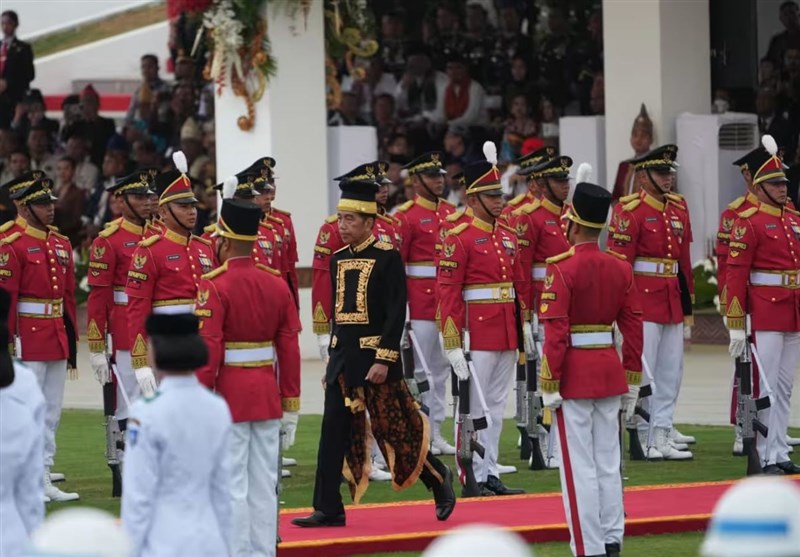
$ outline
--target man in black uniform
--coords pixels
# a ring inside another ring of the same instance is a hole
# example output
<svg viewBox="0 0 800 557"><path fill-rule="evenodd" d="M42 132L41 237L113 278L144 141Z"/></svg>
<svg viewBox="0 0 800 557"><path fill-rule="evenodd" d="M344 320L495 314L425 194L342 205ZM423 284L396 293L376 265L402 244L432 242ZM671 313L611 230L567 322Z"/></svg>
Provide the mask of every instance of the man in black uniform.
<svg viewBox="0 0 800 557"><path fill-rule="evenodd" d="M341 182L342 195L338 207L338 228L346 246L333 254L330 266L334 294L331 339L325 383L325 402L319 447L312 515L291 521L300 527L345 526L345 517L340 488L342 473L346 479L354 502L358 503L368 487L371 462L371 449L368 439L369 427L391 470L394 490L404 489L419 479L434 493L436 519L447 520L456 504L451 470L430 453L430 424L407 389L400 360L400 340L403 332L406 310L405 274L399 252L390 244L376 239L371 232L377 213L375 198L378 188L374 177L369 181Z"/></svg>

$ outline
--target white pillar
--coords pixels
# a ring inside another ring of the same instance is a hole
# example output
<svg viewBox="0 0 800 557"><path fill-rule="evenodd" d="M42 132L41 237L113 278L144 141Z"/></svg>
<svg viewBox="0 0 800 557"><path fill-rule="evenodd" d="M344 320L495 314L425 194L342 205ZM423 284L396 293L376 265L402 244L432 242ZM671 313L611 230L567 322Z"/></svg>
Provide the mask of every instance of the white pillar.
<svg viewBox="0 0 800 557"><path fill-rule="evenodd" d="M249 131L241 131L237 124L238 117L246 114L246 107L242 99L233 95L228 84L222 95L216 99L216 133L217 173L220 180L248 166L259 157L268 155L276 158L277 192L275 206L292 213L297 238L299 257L298 268L310 267L316 233L319 225L328 213L328 192L324 25L323 2L311 2L306 26L301 11L292 22L282 9L268 7L267 16L272 52L278 63L277 75L272 78L265 94L257 104L255 127ZM316 351L311 329L310 289L302 289L300 299L300 313L304 331L301 341L304 356L312 357Z"/></svg>
<svg viewBox="0 0 800 557"><path fill-rule="evenodd" d="M633 155L629 142L631 128L641 103L645 103L654 125L654 146L675 141L675 119L681 112L709 113L711 104L710 71L709 0L603 0L603 24L605 72L606 159L607 184L613 184L619 162Z"/></svg>

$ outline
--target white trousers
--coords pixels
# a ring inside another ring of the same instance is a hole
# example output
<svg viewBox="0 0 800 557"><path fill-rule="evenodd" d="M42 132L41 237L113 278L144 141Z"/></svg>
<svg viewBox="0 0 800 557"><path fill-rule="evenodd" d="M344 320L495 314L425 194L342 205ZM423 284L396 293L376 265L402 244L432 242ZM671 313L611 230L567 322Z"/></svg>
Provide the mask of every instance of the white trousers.
<svg viewBox="0 0 800 557"><path fill-rule="evenodd" d="M117 392L116 417L118 420L127 419L129 416L129 409L122 394L123 389L132 404L141 397L140 389L133 370L130 351L117 350L115 353L116 366L121 382L117 381Z"/></svg>
<svg viewBox="0 0 800 557"><path fill-rule="evenodd" d="M554 422L561 450L562 463L560 470L563 502L571 536L570 546L574 555L605 555L605 544L622 542L624 531L624 515L621 477L620 472L619 425L620 396L599 399L573 399L564 401L561 408L555 412Z"/></svg>
<svg viewBox="0 0 800 557"><path fill-rule="evenodd" d="M22 362L33 372L42 391L46 403L44 441L44 464L46 468L52 468L56 451L56 443L55 439L61 415L67 372L67 360L55 360L53 361L26 361Z"/></svg>
<svg viewBox="0 0 800 557"><path fill-rule="evenodd" d="M478 432L478 440L485 450L484 459L474 453L473 460L473 470L477 482L485 482L489 475L499 477L497 465L504 413L507 398L511 390L511 384L515 376L516 351L509 350L505 351L472 351L471 355L475 371L475 375L470 382L470 414L474 420L485 416L477 391L480 386L493 424Z"/></svg>
<svg viewBox="0 0 800 557"><path fill-rule="evenodd" d="M450 379L450 366L439 339L439 331L434 321L416 320L411 320L411 328L414 333L417 344L414 348L415 376L420 377L424 375L426 371L419 357L417 350L421 351L428 366L430 391L424 395L423 399L430 411L429 417L438 431L438 426L444 420L446 413L446 392Z"/></svg>
<svg viewBox="0 0 800 557"><path fill-rule="evenodd" d="M280 419L251 422L242 422L233 424L230 448L232 468L231 475L231 484L233 507L232 557L276 557L276 546L278 506L277 491L280 468L279 463Z"/></svg>
<svg viewBox="0 0 800 557"><path fill-rule="evenodd" d="M759 418L768 428L768 438L757 434L757 448L763 466L789 461L789 448L786 442L786 433L790 416L790 404L794 378L800 359L800 332L755 331L756 348L763 368L759 368L772 392L771 407L759 412ZM761 395L765 394L762 390Z"/></svg>
<svg viewBox="0 0 800 557"><path fill-rule="evenodd" d="M675 408L681 384L683 372L683 359L684 347L683 324L661 324L645 321L643 325L643 354L652 372L656 386L652 396L642 399L642 407L650 413L651 417L649 428L657 427L672 428ZM641 419L639 426L641 430L647 431L649 425ZM649 384L648 376L643 372L642 379L642 386Z"/></svg>

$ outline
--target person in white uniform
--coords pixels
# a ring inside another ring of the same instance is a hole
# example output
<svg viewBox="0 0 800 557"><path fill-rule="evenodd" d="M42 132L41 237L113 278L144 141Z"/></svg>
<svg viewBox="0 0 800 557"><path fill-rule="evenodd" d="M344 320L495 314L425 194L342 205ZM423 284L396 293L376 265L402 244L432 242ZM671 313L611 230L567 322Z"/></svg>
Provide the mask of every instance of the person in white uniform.
<svg viewBox="0 0 800 557"><path fill-rule="evenodd" d="M199 321L193 314L150 315L146 323L149 365L160 377L159 389L154 396L141 399L132 405L129 419L126 457L123 473L122 522L132 541L134 557L223 557L229 555L232 508L230 482L229 444L232 427L230 412L224 400L205 389L194 376L194 370L207 363L208 355L204 342L198 335Z"/></svg>

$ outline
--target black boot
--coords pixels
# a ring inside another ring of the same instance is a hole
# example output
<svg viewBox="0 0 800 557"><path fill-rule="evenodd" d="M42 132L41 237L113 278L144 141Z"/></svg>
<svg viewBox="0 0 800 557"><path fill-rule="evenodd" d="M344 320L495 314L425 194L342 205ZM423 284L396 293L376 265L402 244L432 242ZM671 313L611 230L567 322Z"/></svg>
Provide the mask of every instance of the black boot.
<svg viewBox="0 0 800 557"><path fill-rule="evenodd" d="M297 526L309 528L316 527L342 527L346 525L344 513L337 515L326 515L320 511L314 511L311 515L292 519L291 523Z"/></svg>
<svg viewBox="0 0 800 557"><path fill-rule="evenodd" d="M605 544L606 552L606 557L619 557L620 555L621 547L619 543L613 543L609 544Z"/></svg>
<svg viewBox="0 0 800 557"><path fill-rule="evenodd" d="M453 479L451 469L429 453L420 475L420 479L433 494L435 503L435 511L437 519L441 521L447 520L452 513L456 503L456 496L452 485ZM432 473L429 467L432 467L441 478L441 482L438 477Z"/></svg>
<svg viewBox="0 0 800 557"><path fill-rule="evenodd" d="M498 477L489 475L485 484L485 487L495 495L511 495L524 494L526 490L519 488L509 488L502 483Z"/></svg>

